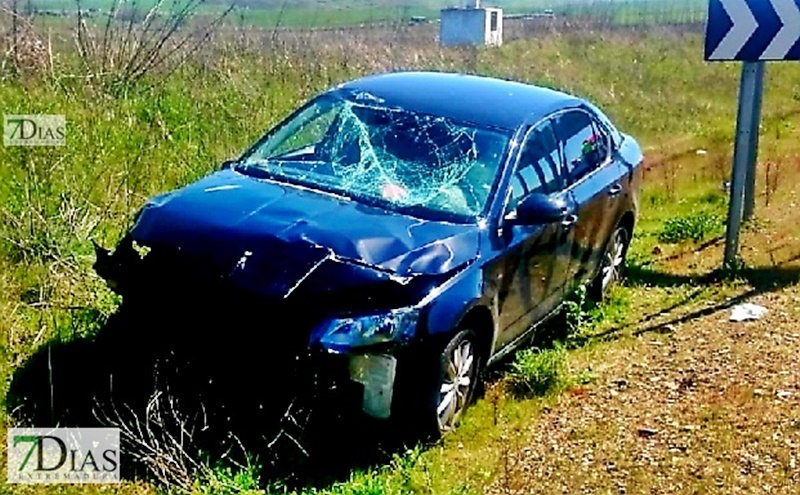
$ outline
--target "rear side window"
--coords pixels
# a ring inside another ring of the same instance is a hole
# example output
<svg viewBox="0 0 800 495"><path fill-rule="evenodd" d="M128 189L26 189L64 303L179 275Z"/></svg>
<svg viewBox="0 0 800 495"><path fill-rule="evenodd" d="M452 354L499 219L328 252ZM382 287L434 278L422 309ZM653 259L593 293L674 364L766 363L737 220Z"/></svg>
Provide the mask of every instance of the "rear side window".
<svg viewBox="0 0 800 495"><path fill-rule="evenodd" d="M592 112L597 121L601 124L600 127L602 129L609 139L608 145L610 149L613 149L622 142L622 136L605 113L591 103L589 102L584 102Z"/></svg>
<svg viewBox="0 0 800 495"><path fill-rule="evenodd" d="M515 172L511 179L511 206L515 205L524 197L534 192L551 193L559 190L564 186L561 179L560 160L558 144L550 121L545 121L529 133L523 145Z"/></svg>
<svg viewBox="0 0 800 495"><path fill-rule="evenodd" d="M588 174L607 158L608 146L607 136L600 134L599 129L587 113L575 110L564 113L556 117L556 134L563 144L566 167L572 182L576 182Z"/></svg>
<svg viewBox="0 0 800 495"><path fill-rule="evenodd" d="M606 160L609 155L611 147L611 140L606 127L596 120L593 120L593 126L596 138L597 159L598 159L600 165Z"/></svg>

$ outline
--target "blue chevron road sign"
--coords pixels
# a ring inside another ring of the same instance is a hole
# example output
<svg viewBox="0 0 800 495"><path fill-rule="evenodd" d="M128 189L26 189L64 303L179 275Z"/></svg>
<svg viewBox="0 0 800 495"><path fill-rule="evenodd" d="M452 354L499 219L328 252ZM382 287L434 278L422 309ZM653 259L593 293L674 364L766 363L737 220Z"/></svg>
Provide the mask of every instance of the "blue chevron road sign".
<svg viewBox="0 0 800 495"><path fill-rule="evenodd" d="M731 268L737 266L739 235L741 222L752 218L755 201L755 180L763 83L764 61L800 60L800 0L710 0L705 43L705 61L743 61L740 86L737 122L724 259L724 266Z"/></svg>
<svg viewBox="0 0 800 495"><path fill-rule="evenodd" d="M800 60L800 4L800 0L710 0L705 45L705 59L709 61L737 61L754 62L759 61Z"/></svg>

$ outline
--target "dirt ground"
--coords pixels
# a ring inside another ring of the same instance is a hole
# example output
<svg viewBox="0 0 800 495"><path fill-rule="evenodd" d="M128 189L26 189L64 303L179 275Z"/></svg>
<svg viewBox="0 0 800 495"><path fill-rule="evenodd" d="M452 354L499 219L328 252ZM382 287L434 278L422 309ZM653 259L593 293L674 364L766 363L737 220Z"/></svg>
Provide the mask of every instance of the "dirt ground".
<svg viewBox="0 0 800 495"><path fill-rule="evenodd" d="M722 308L700 317L659 327L660 332L643 332L626 346L613 345L595 367L597 382L564 395L526 430L519 433L507 472L491 488L491 492L501 493L800 493L800 470L798 464L800 441L800 329L797 324L800 307L800 288L792 286L756 296L747 301L766 306L769 312L760 321L730 322L731 308Z"/></svg>

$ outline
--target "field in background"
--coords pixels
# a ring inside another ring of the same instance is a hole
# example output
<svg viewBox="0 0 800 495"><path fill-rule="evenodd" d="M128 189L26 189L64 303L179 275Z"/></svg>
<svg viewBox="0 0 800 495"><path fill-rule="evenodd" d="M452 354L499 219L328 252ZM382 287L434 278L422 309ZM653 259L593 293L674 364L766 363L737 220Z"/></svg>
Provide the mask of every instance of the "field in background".
<svg viewBox="0 0 800 495"><path fill-rule="evenodd" d="M413 22L436 23L442 8L461 4L463 0L352 0L336 1L308 0L299 2L280 0L244 0L235 3L236 7L227 19L231 25L258 27L318 28L347 27L380 24L407 24ZM482 3L486 6L500 6L513 20L532 15L552 14L555 18L599 25L651 25L703 23L707 14L707 2L696 0L498 0ZM127 12L145 12L156 4L156 0L141 0L124 4L109 0L30 0L18 0L17 10L24 16L32 16L41 24L46 24L54 19L74 18L79 6L88 19L104 23L107 13L118 6ZM217 15L226 9L231 2L212 1L203 3L197 13L207 16ZM183 2L162 2L158 10L164 14Z"/></svg>
<svg viewBox="0 0 800 495"><path fill-rule="evenodd" d="M707 491L724 491L717 478L675 468L656 468L634 448L613 449L616 438L601 421L576 418L572 432L558 426L555 411L567 417L602 395L624 374L651 357L653 348L680 344L693 327L703 329L700 362L729 345L712 314L738 298L761 296L774 312L788 310L787 321L775 320L775 328L790 327L796 306L800 226L795 216L800 169L800 65L772 63L767 70L758 175L757 219L743 235L743 269L729 276L714 272L720 264L739 65L702 63L702 35L697 26L605 30L587 23L561 31L556 23L512 27L511 42L498 49L442 49L435 44L435 26L404 26L324 31L223 28L204 48L170 74L154 71L132 86L112 91L84 75L69 32L54 30L51 39L40 33L41 50L30 49L23 74L0 73L2 113L64 113L68 120L68 144L62 148L0 148L0 373L3 396L14 373L37 351L59 343L93 338L119 303L93 272L91 240L112 246L145 198L189 182L215 169L223 159L235 155L304 99L343 80L370 73L403 68L461 71L529 81L584 95L608 111L621 128L640 139L648 158L641 218L630 257L630 279L604 307L577 310L579 330L567 344L557 385L542 397L515 398L501 373L455 434L440 445L398 453L388 467L362 467L331 485L329 480L311 480L332 493L452 493L511 492L540 485L545 493L562 489L531 473L548 472L570 491L619 489L609 463L634 474L620 482L629 493L663 489L665 483ZM788 474L761 471L753 460L747 475L737 460L724 458L740 441L728 428L738 406L750 407L760 385L741 377L736 394L712 398L716 407L705 415L708 449L688 450L686 463L719 467L724 481L747 492L791 486L791 456L773 455ZM536 450L547 436L535 430L551 426L564 446L603 445L603 465ZM246 476L234 481L222 471L198 484L198 492L215 493L251 486ZM751 415L787 414L784 403L757 400ZM144 482L127 482L111 491L127 494L155 492L154 486ZM774 432L769 425L741 426L764 445ZM635 416L636 404L615 404L618 418ZM786 355L770 369L795 371L795 363ZM54 493L45 487L13 488L16 494ZM97 489L64 488L60 493L100 493ZM652 376L632 374L631 390ZM577 465L587 472L581 480L569 475ZM7 33L8 21L0 15L0 30ZM13 423L3 415L2 429ZM780 289L773 299L763 294ZM635 438L640 423L631 426Z"/></svg>

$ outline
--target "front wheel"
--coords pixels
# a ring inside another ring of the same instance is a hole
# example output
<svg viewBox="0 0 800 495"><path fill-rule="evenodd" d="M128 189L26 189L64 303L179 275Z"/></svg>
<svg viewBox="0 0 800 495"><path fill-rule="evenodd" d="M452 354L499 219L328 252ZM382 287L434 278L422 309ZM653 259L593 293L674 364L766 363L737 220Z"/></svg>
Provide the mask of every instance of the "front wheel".
<svg viewBox="0 0 800 495"><path fill-rule="evenodd" d="M479 376L479 356L474 332L470 330L462 330L453 337L445 347L440 356L441 365L437 391L436 412L439 434L442 435L452 430L455 426L459 418L471 401Z"/></svg>
<svg viewBox="0 0 800 495"><path fill-rule="evenodd" d="M594 299L600 301L607 295L609 290L620 281L622 280L624 273L625 260L631 236L626 228L619 226L615 230L604 255L601 261L600 268L596 277L592 284L591 292Z"/></svg>

